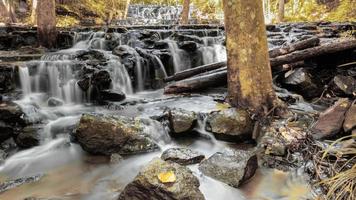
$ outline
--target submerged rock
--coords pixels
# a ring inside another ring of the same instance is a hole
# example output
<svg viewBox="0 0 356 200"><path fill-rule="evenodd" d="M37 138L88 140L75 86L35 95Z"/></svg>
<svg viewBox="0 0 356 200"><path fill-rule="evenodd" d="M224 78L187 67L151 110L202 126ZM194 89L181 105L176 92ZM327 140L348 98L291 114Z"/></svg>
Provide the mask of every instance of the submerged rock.
<svg viewBox="0 0 356 200"><path fill-rule="evenodd" d="M130 154L135 154L155 151L159 149L159 148L152 140L142 133L142 129L133 119L124 117L84 114L81 118L80 122L74 134L75 137L83 149L88 152L94 154L100 154L109 155L116 153L123 155Z"/></svg>
<svg viewBox="0 0 356 200"><path fill-rule="evenodd" d="M15 140L16 144L20 147L23 148L30 148L39 145L40 141L40 135L39 131L43 128L40 126L28 126L21 130L21 131L17 136Z"/></svg>
<svg viewBox="0 0 356 200"><path fill-rule="evenodd" d="M316 139L323 139L332 137L339 133L342 128L344 120L345 120L345 115L349 108L351 104L351 102L347 99L339 99L335 104L320 115L318 120L312 128L312 132L314 133L313 137Z"/></svg>
<svg viewBox="0 0 356 200"><path fill-rule="evenodd" d="M37 175L33 176L20 178L13 180L8 181L0 183L0 193L4 192L11 189L18 187L22 185L39 181L44 175L40 174L42 175Z"/></svg>
<svg viewBox="0 0 356 200"><path fill-rule="evenodd" d="M225 183L233 187L238 187L240 186L254 175L256 170L258 167L257 158L256 154L251 151L236 150L228 149L225 152L221 153L220 152L216 153L206 160L201 163L199 167L200 171L205 175Z"/></svg>
<svg viewBox="0 0 356 200"><path fill-rule="evenodd" d="M207 121L207 128L206 126L207 131L213 132L218 139L228 139L239 140L252 137L251 136L253 128L253 122L249 115L247 111L240 109L231 108L229 109L225 109L218 112L214 112L209 115Z"/></svg>
<svg viewBox="0 0 356 200"><path fill-rule="evenodd" d="M169 111L169 119L171 126L173 132L177 134L186 133L191 131L194 127L197 121L197 117L195 113L193 112L181 109L174 109Z"/></svg>
<svg viewBox="0 0 356 200"><path fill-rule="evenodd" d="M348 132L356 128L356 104L354 103L349 109L346 114L345 120L343 126L344 131L347 132Z"/></svg>
<svg viewBox="0 0 356 200"><path fill-rule="evenodd" d="M146 167L143 168L132 182L128 184L120 195L118 199L121 200L144 200L148 199L153 200L201 200L205 199L203 195L199 189L200 184L198 179L193 175L191 171L187 168L178 164L164 161L158 158L154 158ZM159 177L165 174L169 175L168 180L166 181L159 178Z"/></svg>
<svg viewBox="0 0 356 200"><path fill-rule="evenodd" d="M49 107L56 107L64 105L64 102L62 100L57 98L52 97L50 98L49 98L47 103Z"/></svg>
<svg viewBox="0 0 356 200"><path fill-rule="evenodd" d="M162 159L166 161L170 161L183 165L187 165L199 163L206 157L204 155L196 151L186 148L172 148L167 150L162 153L161 158Z"/></svg>

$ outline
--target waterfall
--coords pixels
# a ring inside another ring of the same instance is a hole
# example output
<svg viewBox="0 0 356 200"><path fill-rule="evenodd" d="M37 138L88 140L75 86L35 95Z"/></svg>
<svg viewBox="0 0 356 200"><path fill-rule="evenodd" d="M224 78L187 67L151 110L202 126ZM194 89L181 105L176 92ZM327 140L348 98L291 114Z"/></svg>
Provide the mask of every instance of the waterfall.
<svg viewBox="0 0 356 200"><path fill-rule="evenodd" d="M143 91L144 89L144 75L142 71L142 67L141 60L140 56L137 54L134 56L136 57L135 72L137 84L137 91Z"/></svg>
<svg viewBox="0 0 356 200"><path fill-rule="evenodd" d="M126 94L131 94L133 93L133 89L130 77L124 65L123 65L117 60L112 60L110 61L109 61L108 65L112 70L112 77L113 89L116 90L120 90L120 89Z"/></svg>
<svg viewBox="0 0 356 200"><path fill-rule="evenodd" d="M19 67L19 74L21 86L22 90L24 95L27 95L31 93L31 81L30 77L29 70L27 67Z"/></svg>

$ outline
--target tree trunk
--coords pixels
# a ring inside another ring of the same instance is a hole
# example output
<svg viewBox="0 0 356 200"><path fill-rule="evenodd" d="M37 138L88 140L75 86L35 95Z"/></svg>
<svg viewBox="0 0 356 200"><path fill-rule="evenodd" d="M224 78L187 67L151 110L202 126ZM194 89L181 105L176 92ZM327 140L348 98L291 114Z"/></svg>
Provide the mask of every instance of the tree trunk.
<svg viewBox="0 0 356 200"><path fill-rule="evenodd" d="M39 44L42 46L49 48L54 48L56 44L57 33L56 28L56 21L55 4L55 0L40 0L39 2L38 0L37 11L37 28Z"/></svg>
<svg viewBox="0 0 356 200"><path fill-rule="evenodd" d="M285 9L285 0L279 0L279 4L277 5L279 5L278 14L278 22L280 23L284 21Z"/></svg>
<svg viewBox="0 0 356 200"><path fill-rule="evenodd" d="M38 0L32 0L31 10L31 14L30 19L31 24L36 24L37 22L37 18L36 13L37 15L37 10Z"/></svg>
<svg viewBox="0 0 356 200"><path fill-rule="evenodd" d="M228 71L228 100L232 106L245 108L259 114L266 111L274 106L276 102L276 96L272 87L272 74L269 62L267 39L263 13L262 0L224 0L225 27L227 39Z"/></svg>
<svg viewBox="0 0 356 200"><path fill-rule="evenodd" d="M183 7L182 15L180 24L188 24L189 22L190 5L190 0L184 0Z"/></svg>
<svg viewBox="0 0 356 200"><path fill-rule="evenodd" d="M126 4L124 13L123 18L124 19L126 19L128 14L129 7L130 3L130 0L126 0Z"/></svg>

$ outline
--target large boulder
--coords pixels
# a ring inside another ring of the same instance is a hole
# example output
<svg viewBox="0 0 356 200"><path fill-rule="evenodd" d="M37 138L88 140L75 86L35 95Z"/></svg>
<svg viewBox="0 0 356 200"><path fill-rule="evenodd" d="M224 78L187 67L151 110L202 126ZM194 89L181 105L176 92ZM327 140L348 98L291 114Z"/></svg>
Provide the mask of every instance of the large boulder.
<svg viewBox="0 0 356 200"><path fill-rule="evenodd" d="M1 143L6 140L12 137L14 133L14 130L12 126L8 125L1 121L0 122L0 143Z"/></svg>
<svg viewBox="0 0 356 200"><path fill-rule="evenodd" d="M332 88L335 94L342 95L350 95L348 96L356 95L356 81L353 77L349 76L346 76L338 75L336 76L335 76L332 82Z"/></svg>
<svg viewBox="0 0 356 200"><path fill-rule="evenodd" d="M84 150L93 154L100 154L109 155L116 153L123 155L150 152L160 149L148 136L143 134L142 129L139 124L136 124L134 120L130 118L104 115L84 114L81 119L74 134L75 138Z"/></svg>
<svg viewBox="0 0 356 200"><path fill-rule="evenodd" d="M248 180L254 175L257 168L258 168L257 157L255 153L251 151L236 150L228 149L220 154L220 152L216 153L206 160L201 163L199 167L200 171L202 171L204 175L208 176L225 183L233 187L238 187Z"/></svg>
<svg viewBox="0 0 356 200"><path fill-rule="evenodd" d="M100 94L101 100L106 101L121 101L125 99L126 97L124 93L122 91L118 90L114 90L108 89L110 90L104 90L100 91Z"/></svg>
<svg viewBox="0 0 356 200"><path fill-rule="evenodd" d="M25 115L20 107L20 106L15 103L11 102L0 102L0 121L13 125L22 125L26 124L25 120L24 119L24 115Z"/></svg>
<svg viewBox="0 0 356 200"><path fill-rule="evenodd" d="M166 161L170 161L183 165L187 165L200 163L205 157L204 155L196 151L186 148L171 148L166 150L162 153L161 158L162 159Z"/></svg>
<svg viewBox="0 0 356 200"><path fill-rule="evenodd" d="M207 121L207 128L206 126L207 131L213 132L218 139L225 139L237 141L251 137L253 128L253 122L249 115L249 114L246 110L240 109L231 108L225 109L220 111L209 114Z"/></svg>
<svg viewBox="0 0 356 200"><path fill-rule="evenodd" d="M197 115L193 112L181 109L172 109L174 110L170 110L168 114L171 127L173 133L180 134L190 132L194 127L197 121Z"/></svg>
<svg viewBox="0 0 356 200"><path fill-rule="evenodd" d="M41 137L40 136L40 132L43 127L41 126L37 126L33 125L35 126L28 126L22 129L21 131L16 137L15 141L18 146L22 148L30 148L39 145Z"/></svg>
<svg viewBox="0 0 356 200"><path fill-rule="evenodd" d="M164 161L158 158L154 158L148 165L142 169L133 181L129 184L128 184L120 195L118 199L121 200L144 200L148 199L153 200L201 200L205 199L203 195L199 189L200 184L198 179L193 175L191 171L187 168L178 164Z"/></svg>
<svg viewBox="0 0 356 200"><path fill-rule="evenodd" d="M329 138L334 136L340 132L343 126L343 123L345 119L345 115L349 108L351 104L351 102L347 99L339 99L335 104L320 115L318 120L312 128L313 136L316 139L324 139Z"/></svg>
<svg viewBox="0 0 356 200"><path fill-rule="evenodd" d="M105 90L110 88L112 80L109 72L105 70L100 70L93 73L91 80L91 84L95 87L100 90Z"/></svg>

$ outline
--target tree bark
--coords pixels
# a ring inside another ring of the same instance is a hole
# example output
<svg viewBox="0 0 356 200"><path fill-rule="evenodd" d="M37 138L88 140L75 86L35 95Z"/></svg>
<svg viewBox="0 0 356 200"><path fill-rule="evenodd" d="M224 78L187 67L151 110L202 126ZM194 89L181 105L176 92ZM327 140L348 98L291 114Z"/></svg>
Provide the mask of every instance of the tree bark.
<svg viewBox="0 0 356 200"><path fill-rule="evenodd" d="M183 7L182 15L180 24L188 24L189 22L190 5L190 0L184 0Z"/></svg>
<svg viewBox="0 0 356 200"><path fill-rule="evenodd" d="M228 100L232 106L245 108L255 113L261 114L274 107L277 99L272 86L272 74L269 61L266 31L263 12L262 1L258 0L224 0L225 27L227 39L228 71Z"/></svg>
<svg viewBox="0 0 356 200"><path fill-rule="evenodd" d="M279 6L278 13L278 22L280 23L284 21L285 11L285 0L279 0L279 3L278 6L279 4L278 8Z"/></svg>
<svg viewBox="0 0 356 200"><path fill-rule="evenodd" d="M126 5L124 13L123 19L126 19L128 14L129 6L130 4L130 0L126 0Z"/></svg>
<svg viewBox="0 0 356 200"><path fill-rule="evenodd" d="M56 21L55 4L55 0L40 0L39 2L38 0L37 11L37 29L39 44L42 46L49 48L54 48L56 45L57 32L56 29Z"/></svg>
<svg viewBox="0 0 356 200"><path fill-rule="evenodd" d="M30 21L32 24L36 24L37 22L37 10L38 0L32 0L31 11Z"/></svg>
<svg viewBox="0 0 356 200"><path fill-rule="evenodd" d="M285 64L292 63L303 60L308 59L315 57L334 53L342 51L356 49L356 40L346 40L348 41L336 42L332 43L303 50L280 56L273 58L270 59L271 66L273 67Z"/></svg>

